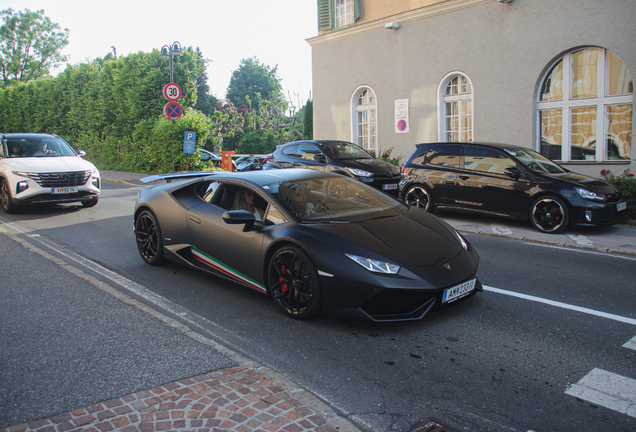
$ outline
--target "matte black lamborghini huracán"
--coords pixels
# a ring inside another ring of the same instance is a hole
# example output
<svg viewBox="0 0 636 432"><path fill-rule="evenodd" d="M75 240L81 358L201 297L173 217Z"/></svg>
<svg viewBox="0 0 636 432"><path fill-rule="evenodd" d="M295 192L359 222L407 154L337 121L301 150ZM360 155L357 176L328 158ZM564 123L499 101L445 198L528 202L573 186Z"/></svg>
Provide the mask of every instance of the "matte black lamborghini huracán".
<svg viewBox="0 0 636 432"><path fill-rule="evenodd" d="M149 264L156 265L167 259L228 279L271 296L284 313L296 319L305 319L323 313L344 313L360 318L382 321L420 319L431 309L441 309L461 302L483 288L476 277L479 258L472 246L452 227L440 219L418 208L412 207L361 182L335 174L305 169L242 172L182 173L153 176L143 180L147 182L163 179L169 183L146 187L139 192L134 213L134 223L137 245L142 258Z"/></svg>

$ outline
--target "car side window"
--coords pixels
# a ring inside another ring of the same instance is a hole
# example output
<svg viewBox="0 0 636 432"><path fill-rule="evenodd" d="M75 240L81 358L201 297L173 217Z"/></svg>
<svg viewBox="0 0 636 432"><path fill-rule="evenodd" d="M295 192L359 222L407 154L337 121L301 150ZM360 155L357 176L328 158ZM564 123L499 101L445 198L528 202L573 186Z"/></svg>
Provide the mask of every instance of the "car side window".
<svg viewBox="0 0 636 432"><path fill-rule="evenodd" d="M283 154L290 157L298 157L297 152L298 145L292 145L283 148L282 151Z"/></svg>
<svg viewBox="0 0 636 432"><path fill-rule="evenodd" d="M507 156L492 149L474 146L464 146L463 155L464 156L463 167L465 169L476 171L503 174L506 168L515 167L516 163Z"/></svg>
<svg viewBox="0 0 636 432"><path fill-rule="evenodd" d="M322 154L321 150L317 147L313 145L309 144L299 144L297 152L297 157L306 160L315 161L314 156Z"/></svg>
<svg viewBox="0 0 636 432"><path fill-rule="evenodd" d="M447 144L443 145L433 145L426 151L414 158L412 162L419 165L435 165L456 168L459 166L460 154L461 145L451 144Z"/></svg>
<svg viewBox="0 0 636 432"><path fill-rule="evenodd" d="M282 224L288 222L284 215L280 211L280 210L273 205L270 204L269 208L266 213L265 222L266 225L277 225Z"/></svg>
<svg viewBox="0 0 636 432"><path fill-rule="evenodd" d="M219 182L215 181L206 181L197 186L196 192L205 202L211 203L215 192L219 186Z"/></svg>

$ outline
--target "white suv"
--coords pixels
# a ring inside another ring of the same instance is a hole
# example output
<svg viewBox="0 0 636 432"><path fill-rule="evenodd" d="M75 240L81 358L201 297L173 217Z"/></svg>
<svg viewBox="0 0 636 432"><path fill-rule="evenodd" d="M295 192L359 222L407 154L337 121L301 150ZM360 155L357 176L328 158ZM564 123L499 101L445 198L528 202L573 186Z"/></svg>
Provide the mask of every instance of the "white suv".
<svg viewBox="0 0 636 432"><path fill-rule="evenodd" d="M16 134L0 134L0 199L3 210L7 213L15 213L24 205L51 203L81 202L84 207L91 207L97 204L100 192L100 174L94 165L80 157L86 154L82 151L76 152L68 143L58 136L49 134Z"/></svg>

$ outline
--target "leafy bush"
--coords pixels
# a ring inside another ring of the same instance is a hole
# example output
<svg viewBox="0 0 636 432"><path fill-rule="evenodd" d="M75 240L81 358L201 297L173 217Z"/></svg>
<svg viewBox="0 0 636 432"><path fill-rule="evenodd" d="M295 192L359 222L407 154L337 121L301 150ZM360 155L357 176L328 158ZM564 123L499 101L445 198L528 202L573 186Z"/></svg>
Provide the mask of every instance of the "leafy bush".
<svg viewBox="0 0 636 432"><path fill-rule="evenodd" d="M391 157L391 154L394 149L394 147L390 147L390 148L383 152L381 149L379 152L379 156L376 156L375 151L371 150L370 153L375 157L378 159L383 160L389 162L394 165L399 166L400 166L400 162L402 158L402 156L395 157Z"/></svg>
<svg viewBox="0 0 636 432"><path fill-rule="evenodd" d="M623 198L627 204L627 209L626 216L630 219L636 219L636 176L627 169L621 174L617 176L613 175L609 170L604 169L600 172L606 179L611 184L619 190Z"/></svg>

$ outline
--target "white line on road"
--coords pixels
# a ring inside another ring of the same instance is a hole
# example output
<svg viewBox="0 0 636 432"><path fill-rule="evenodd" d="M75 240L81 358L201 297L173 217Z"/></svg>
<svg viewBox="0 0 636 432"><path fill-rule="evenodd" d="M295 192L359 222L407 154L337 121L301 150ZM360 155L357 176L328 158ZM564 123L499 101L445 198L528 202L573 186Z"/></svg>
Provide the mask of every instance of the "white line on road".
<svg viewBox="0 0 636 432"><path fill-rule="evenodd" d="M617 315L569 304L534 296L516 292L483 285L484 290L515 297L527 300L550 305L553 306L574 311L588 314L621 322L629 324L636 325L636 319L629 318Z"/></svg>
<svg viewBox="0 0 636 432"><path fill-rule="evenodd" d="M570 387L566 392L567 394L636 418L636 380L595 368L578 382Z"/></svg>
<svg viewBox="0 0 636 432"><path fill-rule="evenodd" d="M529 242L525 242L526 245L562 250L570 252L575 252L595 255L599 255L608 257L624 259L634 261L636 261L636 257L628 255L618 254L609 252L605 252L574 248L570 247L562 246L551 245L542 243Z"/></svg>
<svg viewBox="0 0 636 432"><path fill-rule="evenodd" d="M636 336L621 346L631 349L636 350Z"/></svg>

